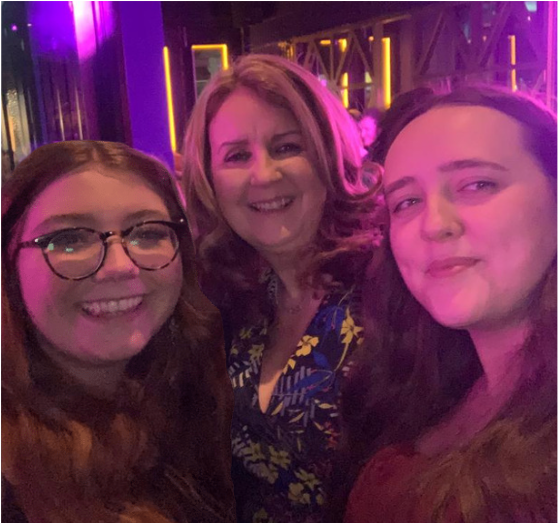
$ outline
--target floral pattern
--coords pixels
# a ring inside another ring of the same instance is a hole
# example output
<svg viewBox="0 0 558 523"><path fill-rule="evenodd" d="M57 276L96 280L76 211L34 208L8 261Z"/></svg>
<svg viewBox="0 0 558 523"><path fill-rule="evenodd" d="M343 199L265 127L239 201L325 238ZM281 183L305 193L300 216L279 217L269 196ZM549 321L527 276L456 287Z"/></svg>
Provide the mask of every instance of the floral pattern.
<svg viewBox="0 0 558 523"><path fill-rule="evenodd" d="M323 522L324 489L330 470L332 454L339 438L339 410L340 382L347 372L351 354L362 340L363 329L358 320L360 300L354 289L348 291L339 289L325 298L303 337L295 347L274 389L268 409L264 414L260 409L257 393L263 352L268 341L269 319L263 317L259 324L241 329L234 338L229 360L229 372L235 395L235 412L232 425L233 456L240 464L249 485L237 501L240 509L240 523Z"/></svg>

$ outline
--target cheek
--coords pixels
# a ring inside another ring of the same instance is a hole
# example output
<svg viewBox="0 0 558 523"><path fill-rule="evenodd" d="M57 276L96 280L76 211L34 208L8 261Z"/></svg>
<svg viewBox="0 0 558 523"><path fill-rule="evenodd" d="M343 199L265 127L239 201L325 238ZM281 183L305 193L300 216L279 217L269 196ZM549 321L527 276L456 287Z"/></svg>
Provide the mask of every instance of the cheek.
<svg viewBox="0 0 558 523"><path fill-rule="evenodd" d="M35 322L40 323L44 322L48 317L52 317L59 310L61 301L60 296L62 293L65 282L56 277L50 270L42 260L34 260L35 256L29 256L22 259L18 265L18 274L21 292L26 309Z"/></svg>

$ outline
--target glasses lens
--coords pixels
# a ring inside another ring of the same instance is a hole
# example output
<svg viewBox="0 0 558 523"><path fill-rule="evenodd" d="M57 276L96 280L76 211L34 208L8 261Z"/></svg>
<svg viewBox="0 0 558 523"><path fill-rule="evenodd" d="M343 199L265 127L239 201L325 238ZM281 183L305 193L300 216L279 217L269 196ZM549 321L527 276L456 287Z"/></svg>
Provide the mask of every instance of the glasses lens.
<svg viewBox="0 0 558 523"><path fill-rule="evenodd" d="M69 278L80 278L85 277L93 273L97 268L102 258L103 250L103 245L98 233L84 229L75 229L61 232L52 238L45 249L49 262L54 270L62 276Z"/></svg>
<svg viewBox="0 0 558 523"><path fill-rule="evenodd" d="M179 242L175 232L170 226L162 224L152 223L140 225L133 229L126 239L129 255L138 266L145 269L158 269L163 267L172 261L178 250Z"/></svg>

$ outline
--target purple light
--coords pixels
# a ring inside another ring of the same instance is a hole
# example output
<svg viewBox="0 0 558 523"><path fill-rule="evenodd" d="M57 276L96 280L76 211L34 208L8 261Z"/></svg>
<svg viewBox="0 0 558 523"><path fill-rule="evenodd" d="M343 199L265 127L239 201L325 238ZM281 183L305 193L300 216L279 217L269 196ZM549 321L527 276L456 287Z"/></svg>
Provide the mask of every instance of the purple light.
<svg viewBox="0 0 558 523"><path fill-rule="evenodd" d="M97 45L101 44L114 30L114 20L111 9L110 2L106 2L90 1L72 1L70 4L73 13L77 48L80 62L92 56L97 51Z"/></svg>
<svg viewBox="0 0 558 523"><path fill-rule="evenodd" d="M13 24L11 27L11 30L14 32L18 30L18 29L17 25Z"/></svg>

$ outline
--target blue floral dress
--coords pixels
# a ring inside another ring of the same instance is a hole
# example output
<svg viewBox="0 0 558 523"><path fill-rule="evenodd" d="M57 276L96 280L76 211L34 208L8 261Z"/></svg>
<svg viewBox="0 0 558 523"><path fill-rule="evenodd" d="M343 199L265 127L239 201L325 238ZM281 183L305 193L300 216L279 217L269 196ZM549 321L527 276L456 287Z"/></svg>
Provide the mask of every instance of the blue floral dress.
<svg viewBox="0 0 558 523"><path fill-rule="evenodd" d="M302 339L298 342L275 387L267 411L262 414L258 399L258 389L263 352L269 340L270 320L264 317L258 324L244 328L233 338L229 362L229 374L233 385L235 404L232 426L232 448L235 461L240 464L242 485L235 484L239 514L239 523L323 522L324 489L330 473L332 455L339 438L339 417L340 381L347 374L349 358L362 339L363 328L359 323L360 300L354 289L336 291L325 297Z"/></svg>

